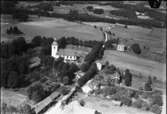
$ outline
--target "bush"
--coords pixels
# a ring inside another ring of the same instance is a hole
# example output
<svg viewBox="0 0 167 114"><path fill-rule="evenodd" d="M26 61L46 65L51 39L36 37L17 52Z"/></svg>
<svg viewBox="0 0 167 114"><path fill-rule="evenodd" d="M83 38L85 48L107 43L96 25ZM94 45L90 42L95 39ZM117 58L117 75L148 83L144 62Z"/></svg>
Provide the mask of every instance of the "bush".
<svg viewBox="0 0 167 114"><path fill-rule="evenodd" d="M23 114L36 114L34 110L32 109L30 105L25 104L25 105L20 108L22 109L20 109Z"/></svg>
<svg viewBox="0 0 167 114"><path fill-rule="evenodd" d="M154 106L153 104L150 110L150 111L155 113L156 114L161 114L161 109L159 105L155 104Z"/></svg>
<svg viewBox="0 0 167 114"><path fill-rule="evenodd" d="M81 106L85 106L85 101L84 100L80 100L80 104Z"/></svg>
<svg viewBox="0 0 167 114"><path fill-rule="evenodd" d="M156 105L162 106L163 103L162 98L160 95L153 95L152 98L152 105L158 104Z"/></svg>
<svg viewBox="0 0 167 114"><path fill-rule="evenodd" d="M117 92L116 88L113 87L109 88L111 87L107 87L103 89L103 94L104 92L105 96L110 95L112 95L116 93Z"/></svg>
<svg viewBox="0 0 167 114"><path fill-rule="evenodd" d="M152 91L152 88L150 83L146 82L144 86L144 90L147 91Z"/></svg>
<svg viewBox="0 0 167 114"><path fill-rule="evenodd" d="M112 94L112 99L117 101L121 101L121 95L117 93L113 95Z"/></svg>
<svg viewBox="0 0 167 114"><path fill-rule="evenodd" d="M93 11L93 6L87 6L87 10L89 11Z"/></svg>
<svg viewBox="0 0 167 114"><path fill-rule="evenodd" d="M138 99L136 101L132 103L132 106L138 108L142 108L142 100Z"/></svg>
<svg viewBox="0 0 167 114"><path fill-rule="evenodd" d="M132 102L131 98L127 97L122 97L121 100L122 103L128 106L131 106Z"/></svg>
<svg viewBox="0 0 167 114"><path fill-rule="evenodd" d="M139 45L140 44L134 43L136 44L132 44L131 48L135 54L141 54L141 49Z"/></svg>
<svg viewBox="0 0 167 114"><path fill-rule="evenodd" d="M104 10L102 9L94 9L93 12L97 14L104 14Z"/></svg>
<svg viewBox="0 0 167 114"><path fill-rule="evenodd" d="M63 79L63 84L65 85L69 84L69 77L68 76L64 76Z"/></svg>
<svg viewBox="0 0 167 114"><path fill-rule="evenodd" d="M35 101L35 102L39 102L40 101L46 97L46 93L42 85L40 84L36 84L28 88L27 92L28 94L29 99L31 99Z"/></svg>
<svg viewBox="0 0 167 114"><path fill-rule="evenodd" d="M115 73L116 69L117 68L113 65L110 66L105 69L105 73L110 74L111 74Z"/></svg>
<svg viewBox="0 0 167 114"><path fill-rule="evenodd" d="M148 111L150 109L150 105L145 102L142 102L142 109Z"/></svg>
<svg viewBox="0 0 167 114"><path fill-rule="evenodd" d="M65 95L69 93L71 91L67 88L65 87L61 87L63 88L60 88L60 93L63 95Z"/></svg>

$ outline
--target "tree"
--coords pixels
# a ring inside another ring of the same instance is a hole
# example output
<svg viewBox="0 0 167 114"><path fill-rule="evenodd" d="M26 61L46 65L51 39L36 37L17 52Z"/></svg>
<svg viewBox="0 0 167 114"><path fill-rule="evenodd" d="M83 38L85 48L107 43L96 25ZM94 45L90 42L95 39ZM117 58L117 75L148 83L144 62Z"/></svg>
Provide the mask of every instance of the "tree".
<svg viewBox="0 0 167 114"><path fill-rule="evenodd" d="M132 44L131 48L135 54L141 54L141 49L139 45L140 44L134 43L136 44Z"/></svg>
<svg viewBox="0 0 167 114"><path fill-rule="evenodd" d="M152 79L150 75L147 80L147 84L148 83L152 85L153 81L152 83Z"/></svg>
<svg viewBox="0 0 167 114"><path fill-rule="evenodd" d="M7 87L7 83L8 73L9 75L8 71L5 70L1 70L1 76L0 81L1 87Z"/></svg>
<svg viewBox="0 0 167 114"><path fill-rule="evenodd" d="M30 105L26 104L25 105L20 108L22 109L20 109L23 114L36 114L34 110L32 109Z"/></svg>
<svg viewBox="0 0 167 114"><path fill-rule="evenodd" d="M40 72L36 71L33 71L33 72L27 75L26 78L28 81L32 83L36 81L40 80L41 74L40 76Z"/></svg>
<svg viewBox="0 0 167 114"><path fill-rule="evenodd" d="M90 64L87 62L86 62L82 64L80 68L82 70L80 71L86 72L89 68Z"/></svg>
<svg viewBox="0 0 167 114"><path fill-rule="evenodd" d="M18 76L17 72L13 71L11 71L8 76L7 83L7 87L12 88L18 87L17 86L19 82L19 74Z"/></svg>
<svg viewBox="0 0 167 114"><path fill-rule="evenodd" d="M151 79L150 75L145 83L144 87L145 91L152 91L152 77Z"/></svg>
<svg viewBox="0 0 167 114"><path fill-rule="evenodd" d="M99 50L101 49L103 44L101 42L99 43L92 48L91 52L88 53L88 55L86 55L85 60L85 62L91 63L97 59L99 54Z"/></svg>
<svg viewBox="0 0 167 114"><path fill-rule="evenodd" d="M93 12L97 14L103 14L104 12L104 10L102 9L94 9Z"/></svg>
<svg viewBox="0 0 167 114"><path fill-rule="evenodd" d="M68 76L64 76L63 79L63 84L65 85L69 84L69 77Z"/></svg>
<svg viewBox="0 0 167 114"><path fill-rule="evenodd" d="M27 50L27 44L24 37L18 37L17 39L13 40L12 44L13 44L15 50L15 54L21 55L19 54L21 54Z"/></svg>
<svg viewBox="0 0 167 114"><path fill-rule="evenodd" d="M80 100L79 102L81 106L85 106L85 101L84 100Z"/></svg>
<svg viewBox="0 0 167 114"><path fill-rule="evenodd" d="M66 39L67 38L63 37L57 41L59 46L59 48L63 48L64 49L65 48L67 44Z"/></svg>
<svg viewBox="0 0 167 114"><path fill-rule="evenodd" d="M46 97L46 93L42 85L38 83L39 84L36 84L30 87L30 89L29 87L27 91L28 95L29 98L37 102L41 101L42 99Z"/></svg>
<svg viewBox="0 0 167 114"><path fill-rule="evenodd" d="M106 50L102 47L99 51L98 55L98 59L102 59L104 54L104 50Z"/></svg>
<svg viewBox="0 0 167 114"><path fill-rule="evenodd" d="M79 16L79 14L77 10L70 10L69 15L71 20L76 20Z"/></svg>
<svg viewBox="0 0 167 114"><path fill-rule="evenodd" d="M132 82L132 75L129 70L130 69L126 69L125 72L125 77L124 75L125 81L125 85L127 86L131 86Z"/></svg>
<svg viewBox="0 0 167 114"><path fill-rule="evenodd" d="M41 45L42 49L41 51L42 55L51 55L51 45L54 40L52 39L54 38L47 38L43 37L43 38L40 45Z"/></svg>
<svg viewBox="0 0 167 114"><path fill-rule="evenodd" d="M94 76L97 72L97 70L96 63L92 63L90 68L89 69L85 74L83 77L79 78L77 84L78 82L79 87L83 86L87 81L94 77Z"/></svg>
<svg viewBox="0 0 167 114"><path fill-rule="evenodd" d="M36 47L41 45L42 41L42 37L40 36L36 36L32 39L31 43L33 47Z"/></svg>
<svg viewBox="0 0 167 114"><path fill-rule="evenodd" d="M6 31L7 34L23 34L23 32L19 30L17 26L13 26L15 27L11 27L8 29Z"/></svg>
<svg viewBox="0 0 167 114"><path fill-rule="evenodd" d="M89 11L93 11L93 6L87 6L87 10Z"/></svg>

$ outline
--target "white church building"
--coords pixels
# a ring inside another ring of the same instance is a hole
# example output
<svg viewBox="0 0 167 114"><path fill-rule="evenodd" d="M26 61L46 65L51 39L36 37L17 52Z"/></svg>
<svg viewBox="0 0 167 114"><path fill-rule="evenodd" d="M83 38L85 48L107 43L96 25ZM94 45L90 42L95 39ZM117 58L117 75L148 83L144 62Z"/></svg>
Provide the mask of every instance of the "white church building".
<svg viewBox="0 0 167 114"><path fill-rule="evenodd" d="M56 59L60 57L64 58L64 60L65 62L70 61L76 61L77 59L77 57L74 53L68 52L68 54L63 51L59 52L58 50L59 46L58 48L58 44L56 40L57 39L55 39L52 44L51 49L51 56L55 58Z"/></svg>

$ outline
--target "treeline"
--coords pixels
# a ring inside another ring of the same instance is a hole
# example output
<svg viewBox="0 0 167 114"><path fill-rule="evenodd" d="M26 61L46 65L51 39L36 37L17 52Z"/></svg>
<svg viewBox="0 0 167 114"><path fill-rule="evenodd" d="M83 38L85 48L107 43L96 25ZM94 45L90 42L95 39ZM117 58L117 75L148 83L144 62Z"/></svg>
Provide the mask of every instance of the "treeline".
<svg viewBox="0 0 167 114"><path fill-rule="evenodd" d="M83 61L86 61L82 64L80 70L81 68L81 71L85 72L85 75L79 79L77 83L79 87L83 86L86 82L95 76L95 75L98 71L97 66L95 62L97 59L101 59L102 58L104 54L104 50L103 43L99 43L93 47L91 51L92 52L89 52L85 58L86 59Z"/></svg>
<svg viewBox="0 0 167 114"><path fill-rule="evenodd" d="M9 58L16 55L21 55L26 52L29 46L26 42L24 38L25 37L17 37L19 38L15 39L11 42L5 43L1 42L1 58Z"/></svg>
<svg viewBox="0 0 167 114"><path fill-rule="evenodd" d="M97 45L101 43L102 43L102 41L90 40L84 40L86 41L82 40L77 39L79 38L71 37L63 37L59 39L58 38L58 43L60 48L65 48L67 44L68 45L71 44L73 45L77 45L78 47L78 45L92 48L96 45ZM114 45L112 44L118 44L119 42L119 38L111 38L113 39L109 39L105 44L105 49L114 49Z"/></svg>
<svg viewBox="0 0 167 114"><path fill-rule="evenodd" d="M151 10L142 6L147 12L149 16L153 17L156 20L149 21L151 20L134 19L126 20L122 19L118 20L106 18L96 16L85 14L79 14L77 10L75 11L78 13L73 13L70 10L69 14L62 14L54 12L52 13L50 13L48 12L53 10L53 5L52 5L49 3L42 3L42 5L37 7L39 8L33 11L28 9L22 8L15 8L15 4L16 6L17 2L9 2L9 5L8 2L3 2L5 6L4 8L3 6L1 13L13 14L13 18L17 19L21 21L26 21L28 20L28 16L29 14L33 14L50 17L63 18L70 21L77 21L96 22L101 22L114 23L118 23L128 25L137 25L150 28L152 27L156 27L161 28L166 26L166 22L163 27L161 21L166 21L165 18L164 14ZM114 3L107 3L115 7L120 7L126 9L126 8L132 11L138 11L143 12L142 8L141 8L137 5L138 6L129 5L125 5L121 3L116 4ZM121 13L119 14L128 17L129 17L129 15L130 14L130 18L131 17L135 15L131 13L129 13L119 12ZM95 12L96 13L100 14L104 12L100 9L96 9ZM67 4L63 1L62 3L60 2L59 4ZM5 9L8 8L9 6L9 9ZM42 10L45 9L47 10ZM68 5L68 2L67 3ZM94 9L93 10L94 12Z"/></svg>
<svg viewBox="0 0 167 114"><path fill-rule="evenodd" d="M118 10L114 10L110 11L110 14L113 15L123 17L130 19L137 19L137 17L134 11L133 10L125 9L122 10L122 9Z"/></svg>
<svg viewBox="0 0 167 114"><path fill-rule="evenodd" d="M156 20L165 22L166 21L165 16L166 15L161 12L158 12L149 8L145 7L144 2L143 4L139 4L135 5L127 4L126 5L122 2L115 2L117 3L111 2L113 3L107 3L107 5L110 5L117 8L122 8L120 9L127 11L125 10L130 10L134 12L136 11L140 12L145 13L152 18ZM132 14L128 12L128 13L125 14Z"/></svg>
<svg viewBox="0 0 167 114"><path fill-rule="evenodd" d="M1 87L10 88L18 88L27 86L29 83L30 85L29 81L26 80L26 74L29 72L28 69L29 62L28 64L29 57L25 55L26 56L13 56L9 59L2 59L1 57Z"/></svg>
<svg viewBox="0 0 167 114"><path fill-rule="evenodd" d="M87 10L96 14L104 14L104 10L100 8L95 8L92 6L87 6Z"/></svg>

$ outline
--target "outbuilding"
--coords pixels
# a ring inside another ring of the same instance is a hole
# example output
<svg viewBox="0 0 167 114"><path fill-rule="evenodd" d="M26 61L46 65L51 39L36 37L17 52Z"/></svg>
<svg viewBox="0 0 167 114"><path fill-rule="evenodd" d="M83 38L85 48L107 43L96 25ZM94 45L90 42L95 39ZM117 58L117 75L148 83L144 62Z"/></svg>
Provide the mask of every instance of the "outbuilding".
<svg viewBox="0 0 167 114"><path fill-rule="evenodd" d="M126 50L126 46L122 44L118 44L117 46L117 50L119 51L123 51L122 52Z"/></svg>

